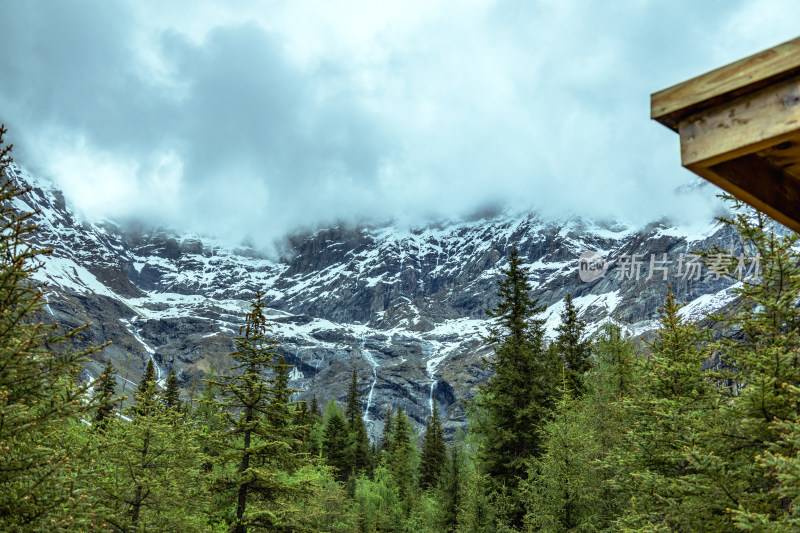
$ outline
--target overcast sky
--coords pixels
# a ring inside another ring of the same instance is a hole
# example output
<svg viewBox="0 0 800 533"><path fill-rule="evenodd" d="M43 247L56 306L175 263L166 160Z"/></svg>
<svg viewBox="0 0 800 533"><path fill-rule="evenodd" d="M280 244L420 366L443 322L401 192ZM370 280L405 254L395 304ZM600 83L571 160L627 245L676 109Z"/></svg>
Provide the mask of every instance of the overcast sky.
<svg viewBox="0 0 800 533"><path fill-rule="evenodd" d="M0 119L9 129L17 161L37 174L54 179L76 207L92 217L138 218L236 241L247 238L265 247L288 231L341 219L392 218L415 223L435 217L467 215L487 204L537 209L548 216L579 214L639 222L665 215L687 222L709 216L715 190L708 187L687 196L673 191L695 180L680 167L677 135L649 119L650 93L800 35L800 11L793 0L725 0L375 1L208 2L200 1L5 1L0 2Z"/></svg>

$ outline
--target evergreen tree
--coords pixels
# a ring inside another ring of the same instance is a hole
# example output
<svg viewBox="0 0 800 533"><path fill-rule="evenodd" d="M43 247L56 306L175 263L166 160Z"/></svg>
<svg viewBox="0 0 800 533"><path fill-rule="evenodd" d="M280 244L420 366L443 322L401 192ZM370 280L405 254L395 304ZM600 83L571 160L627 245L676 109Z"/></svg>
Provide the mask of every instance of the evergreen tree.
<svg viewBox="0 0 800 533"><path fill-rule="evenodd" d="M358 518L358 531L365 532L399 532L404 531L403 525L406 521L401 502L398 487L394 478L385 464L379 464L375 469L372 479L366 476L360 476L356 479L354 495L354 507L355 513Z"/></svg>
<svg viewBox="0 0 800 533"><path fill-rule="evenodd" d="M350 468L352 473L366 472L367 474L371 470L372 458L372 448L363 419L358 416L349 430Z"/></svg>
<svg viewBox="0 0 800 533"><path fill-rule="evenodd" d="M562 360L566 374L567 385L572 392L573 397L579 398L584 392L583 377L591 367L591 343L587 340L581 340L585 335L585 322L579 319L577 309L574 305L571 294L568 294L565 300L565 308L561 315L561 323L558 327L555 343L556 348Z"/></svg>
<svg viewBox="0 0 800 533"><path fill-rule="evenodd" d="M224 427L224 421L217 402L218 388L214 383L217 378L213 364L209 370L207 386L202 392L199 399L192 399L193 408L190 408L188 418L196 429L196 435L201 456L203 460L200 467L202 472L209 474L213 468L213 460L219 456L223 447L218 438Z"/></svg>
<svg viewBox="0 0 800 533"><path fill-rule="evenodd" d="M482 474L474 468L468 468L461 490L456 531L460 533L493 533L497 531L497 519L494 502L492 502L486 489L492 482L486 474Z"/></svg>
<svg viewBox="0 0 800 533"><path fill-rule="evenodd" d="M208 493L197 465L202 462L198 447L194 445L193 428L179 420L177 413L161 404L155 393L155 382L147 379L139 389L138 402L129 409L130 421L112 420L103 435L106 451L89 465L95 478L91 486L96 507L105 521L116 531L209 531Z"/></svg>
<svg viewBox="0 0 800 533"><path fill-rule="evenodd" d="M447 454L443 431L438 409L438 402L434 396L433 402L433 406L431 415L426 425L426 431L423 439L421 456L420 461L420 488L423 490L436 486L439 480L442 471L446 464Z"/></svg>
<svg viewBox="0 0 800 533"><path fill-rule="evenodd" d="M597 361L590 378L595 394L599 397L600 401L606 403L616 400L620 400L629 395L633 389L636 370L637 347L629 336L624 335L621 327L614 323L606 323L599 330L594 338L592 351Z"/></svg>
<svg viewBox="0 0 800 533"><path fill-rule="evenodd" d="M397 485L400 499L404 506L406 517L410 511L415 483L414 473L416 457L416 449L411 433L412 429L409 423L407 415L403 412L402 408L398 407L391 438L392 446L388 459L389 470Z"/></svg>
<svg viewBox="0 0 800 533"><path fill-rule="evenodd" d="M141 394L146 390L150 390L149 383L155 383L156 377L154 365L152 359L148 359L146 367L139 384L137 388L137 393Z"/></svg>
<svg viewBox="0 0 800 533"><path fill-rule="evenodd" d="M565 368L564 376L560 393L561 397L553 418L544 427L544 454L531 460L528 478L522 484L527 510L525 521L528 529L535 531L563 532L572 531L591 531L600 529L603 525L603 486L602 473L596 466L596 461L601 457L597 436L593 430L593 418L585 416L590 413L577 401L572 398L572 385Z"/></svg>
<svg viewBox="0 0 800 533"><path fill-rule="evenodd" d="M312 396L312 400L311 407L306 416L305 424L307 428L302 434L303 442L301 447L301 451L315 458L322 456L322 448L324 428L323 418L316 401L316 396Z"/></svg>
<svg viewBox="0 0 800 533"><path fill-rule="evenodd" d="M98 403L97 409L93 421L93 425L100 429L104 429L114 414L114 407L115 403L114 399L117 382L114 376L115 370L112 364L109 360L98 380L98 384L95 387L95 397Z"/></svg>
<svg viewBox="0 0 800 533"><path fill-rule="evenodd" d="M32 276L37 271L36 259L51 251L34 249L29 243L37 229L31 220L32 213L19 213L15 200L27 192L17 186L10 175L11 146L4 144L5 128L0 125L0 332L0 476L0 531L41 531L90 530L100 527L86 506L86 492L75 488L70 466L76 455L88 454L94 443L83 443L80 449L65 448L62 438L65 427L90 419L95 406L89 400L89 390L95 384L78 382L77 377L89 355L100 349L91 347L77 350L66 348L85 327L62 332L57 325L45 326L37 317L45 304L43 292Z"/></svg>
<svg viewBox="0 0 800 533"><path fill-rule="evenodd" d="M458 521L458 514L461 502L463 487L466 482L467 467L462 445L457 442L449 448L449 452L442 470L436 493L436 499L438 511L438 516L436 522L437 530L447 533L455 532Z"/></svg>
<svg viewBox="0 0 800 533"><path fill-rule="evenodd" d="M358 393L357 382L357 373L354 366L350 386L348 390L347 405L345 412L345 418L347 423L349 435L349 466L348 471L351 473L362 472L368 470L371 462L371 448L369 439L361 413L361 399Z"/></svg>
<svg viewBox="0 0 800 533"><path fill-rule="evenodd" d="M316 395L312 395L312 400L310 406L310 410L311 414L317 416L317 417L321 417L321 413L319 409L318 403Z"/></svg>
<svg viewBox="0 0 800 533"><path fill-rule="evenodd" d="M800 439L797 430L800 425L800 314L797 304L800 299L800 253L797 249L799 234L777 231L763 214L754 214L737 203L735 218L723 220L737 228L749 255L760 257L760 275L747 279L736 289L745 304L724 318L724 323L737 334L733 338L723 339L713 345L722 363L714 375L719 383L721 423L709 430L703 445L692 450L692 459L703 472L707 495L731 510L734 524L726 523L726 527L760 531L791 531L799 526L796 475L800 458ZM722 251L713 248L704 257L709 260Z"/></svg>
<svg viewBox="0 0 800 533"><path fill-rule="evenodd" d="M335 468L335 476L338 481L345 481L350 476L351 470L349 447L348 430L346 422L339 412L335 412L331 415L326 417L323 433L322 446L322 454L327 464Z"/></svg>
<svg viewBox="0 0 800 533"><path fill-rule="evenodd" d="M692 484L709 482L703 467L692 459L696 447L711 444L703 441L715 432L706 430L715 424L717 390L703 371L703 362L712 355L706 343L708 335L691 322L684 321L679 312L680 308L670 290L661 315L661 328L650 359L641 363L642 376L638 383L638 388L624 404L631 416L631 425L621 442L622 447L615 466L621 474L616 481L620 489L634 496L631 506L621 520L625 527L641 528L654 522L673 530L708 531L726 530L725 506L730 505L718 494L712 495L705 490L696 490Z"/></svg>
<svg viewBox="0 0 800 533"><path fill-rule="evenodd" d="M395 425L393 414L393 406L388 405L384 421L384 425L381 446L381 450L385 453L391 453L393 449L393 436Z"/></svg>
<svg viewBox="0 0 800 533"><path fill-rule="evenodd" d="M633 424L628 402L632 393L641 389L637 387L638 368L642 366L638 356L640 350L628 335L624 335L620 326L614 323L606 323L595 336L592 351L596 361L587 378L589 389L582 398L576 414L582 426L594 435L597 448L597 458L583 474L589 477L603 480L597 502L596 528L601 529L609 527L616 518L620 516L630 500L631 494L624 491L614 481L621 473L606 459L622 447L626 432ZM581 482L590 485L593 481Z"/></svg>
<svg viewBox="0 0 800 533"><path fill-rule="evenodd" d="M181 407L181 403L179 395L180 394L177 378L172 368L171 370L166 383L166 387L163 393L163 401L166 407L177 410Z"/></svg>
<svg viewBox="0 0 800 533"><path fill-rule="evenodd" d="M544 346L543 321L532 318L543 309L528 295L531 289L518 252L514 247L509 258L509 267L502 270L505 277L499 283L499 301L495 309L485 311L495 321L485 341L494 348L495 358L486 364L495 373L480 390L472 407L474 412L469 428L479 439L477 459L480 470L488 475L497 491L504 486L513 492L526 473L526 460L540 454L542 445L540 429L552 407L557 363ZM514 513L513 522L519 527L524 512L520 506Z"/></svg>
<svg viewBox="0 0 800 533"><path fill-rule="evenodd" d="M134 405L138 407L130 414L137 415L151 415L155 405L155 400L157 395L156 376L152 359L149 359L144 372L134 394Z"/></svg>
<svg viewBox="0 0 800 533"><path fill-rule="evenodd" d="M289 387L290 376L292 365L287 364L283 355L277 354L273 360L272 368L273 376L267 381L270 391L270 397L269 402L265 409L265 418L272 428L285 430L285 436L291 436L294 442L302 431L296 420L300 412L295 409L297 403L292 401L292 397L298 391Z"/></svg>
<svg viewBox="0 0 800 533"><path fill-rule="evenodd" d="M214 400L223 420L222 431L216 435L217 444L227 450L223 458L236 463L234 472L221 472L217 482L220 489L234 492L232 527L233 533L245 533L249 526L258 527L277 528L282 515L264 507L301 490L285 474L293 471L303 463L302 457L298 452L298 428L284 419L294 412L285 407L293 391L284 386L287 373L281 357L274 353L276 343L267 337L268 327L264 313L263 293L256 293L250 310L235 342L237 349L230 355L236 364L231 374L209 382L219 388L219 396ZM255 497L263 504L256 508L247 504ZM265 374L273 374L273 379L265 379Z"/></svg>
<svg viewBox="0 0 800 533"><path fill-rule="evenodd" d="M348 391L347 400L347 404L345 412L345 418L350 428L354 428L356 419L361 418L361 399L358 390L358 385L356 368L353 366L351 382Z"/></svg>

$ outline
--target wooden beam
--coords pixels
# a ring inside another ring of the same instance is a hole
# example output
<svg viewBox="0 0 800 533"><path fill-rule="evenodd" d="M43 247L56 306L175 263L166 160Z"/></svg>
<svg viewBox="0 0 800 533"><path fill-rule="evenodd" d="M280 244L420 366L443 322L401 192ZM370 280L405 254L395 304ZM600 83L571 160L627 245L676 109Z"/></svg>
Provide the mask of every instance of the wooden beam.
<svg viewBox="0 0 800 533"><path fill-rule="evenodd" d="M736 197L766 214L796 232L800 232L800 181L770 166L756 155L751 154L708 167L700 165L689 167L689 169L722 188Z"/></svg>
<svg viewBox="0 0 800 533"><path fill-rule="evenodd" d="M679 125L682 164L688 168L700 163L705 167L773 146L796 136L800 125L800 76L740 97L692 115L681 121Z"/></svg>
<svg viewBox="0 0 800 533"><path fill-rule="evenodd" d="M677 132L680 122L689 116L728 100L800 74L800 37L749 57L673 86L653 94L651 98L651 117Z"/></svg>

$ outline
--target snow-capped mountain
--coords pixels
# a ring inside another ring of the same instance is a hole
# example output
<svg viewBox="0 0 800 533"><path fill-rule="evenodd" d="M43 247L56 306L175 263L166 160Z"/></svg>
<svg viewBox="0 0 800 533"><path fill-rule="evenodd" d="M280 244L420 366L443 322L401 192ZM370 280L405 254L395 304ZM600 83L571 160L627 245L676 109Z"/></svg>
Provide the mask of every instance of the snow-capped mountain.
<svg viewBox="0 0 800 533"><path fill-rule="evenodd" d="M549 222L532 214L504 213L407 229L389 225L350 226L343 224L289 237L283 259L272 259L248 247L233 247L196 235L184 235L157 228L119 226L110 221L94 222L77 215L66 203L60 191L14 166L8 176L33 189L18 200L20 210L39 210L37 245L54 248L36 275L47 284L48 312L66 327L92 322L85 336L96 344L113 341L86 369L95 376L109 357L119 370L121 392L130 394L148 360L153 360L162 380L173 367L187 393L213 370L226 370L234 337L255 290L266 290L274 335L289 363L294 365L292 386L305 391L299 397L316 395L321 405L331 397L343 400L353 367L358 370L368 428L376 436L388 405L400 405L419 423L428 416L435 395L451 431L464 423L463 403L488 376L481 359L492 354L480 340L488 325L483 310L496 304L496 283L514 245L526 259L535 296L546 309L543 313L549 333L554 331L567 294L572 294L591 332L612 318L621 322L636 334L653 329L670 284L690 315L716 309L732 299L731 283L694 262L688 252L715 243L731 251L731 261L744 258L733 232L714 223L693 232L658 222L640 228L573 218ZM589 255L600 269L578 273L580 254Z"/></svg>

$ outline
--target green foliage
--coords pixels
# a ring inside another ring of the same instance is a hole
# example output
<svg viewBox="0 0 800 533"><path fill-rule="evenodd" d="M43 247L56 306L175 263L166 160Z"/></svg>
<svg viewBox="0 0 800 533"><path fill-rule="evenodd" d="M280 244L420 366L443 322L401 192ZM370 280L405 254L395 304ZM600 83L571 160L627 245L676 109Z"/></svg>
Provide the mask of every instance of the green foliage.
<svg viewBox="0 0 800 533"><path fill-rule="evenodd" d="M578 318L578 311L573 303L571 294L568 294L565 301L565 308L561 315L561 323L557 329L557 336L555 342L555 348L561 358L566 375L567 385L574 398L579 398L584 392L583 376L592 367L591 354L591 342L585 339L585 323Z"/></svg>
<svg viewBox="0 0 800 533"><path fill-rule="evenodd" d="M98 429L103 430L110 420L114 417L115 393L117 382L114 376L115 369L109 360L98 380L95 390L95 398L97 402L97 408L92 423Z"/></svg>
<svg viewBox="0 0 800 533"><path fill-rule="evenodd" d="M760 256L761 278L746 280L739 290L747 305L725 318L729 327L738 331L738 339L722 339L713 347L723 353L725 364L716 375L721 384L720 431L722 437L713 441L714 449L696 451L696 461L709 471L709 476L721 485L718 490L731 510L736 526L745 529L764 531L787 531L797 528L796 485L792 485L797 468L800 445L797 431L800 420L800 329L800 311L797 306L800 296L800 254L796 249L800 236L794 233L776 232L764 216L739 210L734 219L728 221L736 226L749 252Z"/></svg>
<svg viewBox="0 0 800 533"><path fill-rule="evenodd" d="M319 409L318 403L316 395L313 395L309 410L312 415L320 417L322 415Z"/></svg>
<svg viewBox="0 0 800 533"><path fill-rule="evenodd" d="M263 294L257 293L251 304L251 309L235 341L237 349L231 354L235 364L230 374L208 382L219 389L219 395L211 401L222 417L221 429L209 435L213 444L221 450L221 464L215 480L215 489L221 492L219 504L221 513L234 508L233 514L227 514L236 533L243 533L250 527L277 528L288 511L279 505L286 497L298 497L307 490L305 484L291 477L292 473L304 464L303 456L298 452L302 430L294 422L295 410L291 408L291 396L295 391L288 388L288 367L282 357L274 352L276 343L267 337L268 328L264 314ZM248 503L256 499L260 505L248 507Z"/></svg>
<svg viewBox="0 0 800 533"><path fill-rule="evenodd" d="M209 502L208 493L198 465L202 463L199 448L193 444L193 427L179 422L178 413L161 405L154 399L150 405L138 403L129 410L131 421L116 419L110 422L102 436L105 451L99 461L94 461L88 466L95 481L92 485L93 500L99 513L114 531L208 531L212 528L208 518ZM151 391L145 389L139 397L146 403ZM148 387L154 390L154 382L148 381Z"/></svg>
<svg viewBox="0 0 800 533"><path fill-rule="evenodd" d="M306 464L291 475L291 484L308 488L301 498L284 498L281 503L282 518L280 531L317 533L322 532L350 532L356 530L356 519L352 511L352 501L340 483L336 481L328 466Z"/></svg>
<svg viewBox="0 0 800 533"><path fill-rule="evenodd" d="M382 451L386 453L391 453L393 448L393 435L395 428L395 424L393 412L393 406L388 406L384 421L384 425L381 446Z"/></svg>
<svg viewBox="0 0 800 533"><path fill-rule="evenodd" d="M179 388L177 378L174 372L174 369L171 369L166 383L166 387L162 395L165 406L174 410L179 410L181 407L181 403L179 395Z"/></svg>
<svg viewBox="0 0 800 533"><path fill-rule="evenodd" d="M158 395L158 391L156 385L156 375L152 359L149 359L139 384L135 390L134 399L134 409L130 414L134 416L141 415L151 415L156 406L156 399Z"/></svg>
<svg viewBox="0 0 800 533"><path fill-rule="evenodd" d="M412 429L407 416L399 406L395 416L395 421L391 439L393 444L391 452L387 454L387 464L398 488L401 501L404 505L407 514L413 505L414 490L416 485L415 472L417 466L418 456L412 433Z"/></svg>
<svg viewBox="0 0 800 533"><path fill-rule="evenodd" d="M369 473L371 469L373 460L372 453L372 448L363 419L357 416L353 425L349 427L349 442L348 442L350 458L349 458L351 474L363 472Z"/></svg>
<svg viewBox="0 0 800 533"><path fill-rule="evenodd" d="M422 445L420 464L420 488L423 490L434 487L438 484L442 470L446 467L447 452L444 438L444 434L439 415L438 404L434 397L432 413L427 423Z"/></svg>
<svg viewBox="0 0 800 533"><path fill-rule="evenodd" d="M339 412L333 412L326 420L324 426L322 442L322 454L327 464L331 466L335 469L335 477L340 481L345 481L349 476L351 472L351 468L349 448L349 438L347 425Z"/></svg>
<svg viewBox="0 0 800 533"><path fill-rule="evenodd" d="M492 484L487 475L479 473L476 469L472 468L467 471L461 490L456 531L460 533L493 533L497 530L496 526L497 520L494 503L487 488Z"/></svg>
<svg viewBox="0 0 800 533"><path fill-rule="evenodd" d="M7 130L0 125L0 531L65 531L98 527L93 514L86 506L86 491L72 489L73 481L70 465L76 454L88 454L95 444L87 439L77 448L65 447L63 432L81 419L92 420L94 406L88 393L93 384L77 382L78 375L90 354L97 352L99 348L75 350L68 347L84 328L61 332L58 326L44 326L37 318L44 305L43 292L33 279L37 258L51 251L34 249L28 242L37 228L30 222L31 213L20 213L15 209L14 200L26 192L18 188L7 176L11 147L2 141Z"/></svg>
<svg viewBox="0 0 800 533"><path fill-rule="evenodd" d="M358 378L356 368L353 366L351 382L348 390L347 403L345 413L345 418L350 428L353 428L357 419L361 418L361 399L358 390Z"/></svg>
<svg viewBox="0 0 800 533"><path fill-rule="evenodd" d="M467 479L467 464L462 444L456 443L449 448L449 453L441 473L439 482L434 494L438 511L435 521L438 530L446 533L454 532L457 526L459 509L461 504L463 489Z"/></svg>
<svg viewBox="0 0 800 533"><path fill-rule="evenodd" d="M692 450L703 443L707 428L714 423L716 390L703 371L703 363L710 355L706 333L693 324L682 319L679 313L680 308L671 292L661 313L661 328L650 358L639 365L641 376L631 397L622 401L630 416L631 423L619 450L612 459L620 473L616 487L632 496L631 505L621 520L628 527L643 527L654 522L678 530L717 530L721 527L720 516L724 511L724 499L715 494L714 501L705 501L711 494L691 488L693 484L703 484L708 482L702 467L693 461ZM705 509L701 514L696 509Z"/></svg>
<svg viewBox="0 0 800 533"><path fill-rule="evenodd" d="M602 404L606 404L623 399L630 394L635 385L634 380L636 376L637 360L637 347L628 335L624 334L622 329L617 323L605 323L594 337L592 351L595 358L595 364L589 378L593 388L593 392Z"/></svg>
<svg viewBox="0 0 800 533"><path fill-rule="evenodd" d="M630 504L618 523L628 528L668 528L684 530L733 530L784 531L796 529L793 480L798 451L796 430L800 408L798 361L800 313L795 303L800 299L800 255L793 249L799 238L793 234L781 236L770 230L764 217L740 211L733 220L749 253L759 255L763 273L760 279L751 278L737 289L743 300L728 315L715 317L729 334L710 344L703 331L681 320L674 300L670 295L662 315L662 328L651 359L637 366L638 372L630 397L624 401L631 426L609 464L617 468L616 485L630 496ZM702 254L709 261L722 252L714 248ZM709 361L715 365L711 372L702 369Z"/></svg>
<svg viewBox="0 0 800 533"><path fill-rule="evenodd" d="M354 510L358 520L358 532L391 532L400 531L404 520L399 489L390 471L385 465L382 464L376 467L372 479L362 475L357 478L355 486L354 499Z"/></svg>
<svg viewBox="0 0 800 533"><path fill-rule="evenodd" d="M354 366L350 386L348 392L347 406L345 412L345 417L348 429L348 475L370 470L372 461L371 446L361 412L362 402L358 390L357 372Z"/></svg>
<svg viewBox="0 0 800 533"><path fill-rule="evenodd" d="M594 463L600 456L599 441L593 427L593 419L587 409L572 397L572 384L566 374L560 391L561 397L554 416L547 424L543 432L545 453L531 461L528 479L523 482L523 492L526 496L527 510L525 521L528 528L536 531L559 532L592 530L600 521L602 510L603 482L601 472Z"/></svg>
<svg viewBox="0 0 800 533"><path fill-rule="evenodd" d="M551 351L545 350L543 321L532 318L543 309L528 295L531 289L518 252L514 247L509 258L509 267L502 271L505 277L499 284L499 301L495 309L485 311L495 321L486 340L494 348L495 358L486 365L495 372L486 385L482 386L471 407L473 411L469 430L476 435L478 443L477 460L480 470L488 475L495 493L505 490L514 491L520 480L525 477L527 460L542 453L541 430L553 405L556 370L560 366ZM513 514L513 523L520 525L523 512L520 504Z"/></svg>

